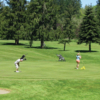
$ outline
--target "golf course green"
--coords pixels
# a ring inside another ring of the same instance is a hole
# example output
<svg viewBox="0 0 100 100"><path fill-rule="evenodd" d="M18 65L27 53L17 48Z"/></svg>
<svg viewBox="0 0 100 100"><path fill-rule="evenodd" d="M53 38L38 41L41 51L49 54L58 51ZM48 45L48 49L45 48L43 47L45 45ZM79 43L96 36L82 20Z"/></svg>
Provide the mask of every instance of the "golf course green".
<svg viewBox="0 0 100 100"><path fill-rule="evenodd" d="M19 40L20 44L19 45L15 45L13 40L0 40L0 89L6 89L10 91L10 93L6 94L0 94L0 100L99 100L100 96L100 45L98 44L92 43L91 46L92 50L90 53L88 45L83 44L79 45L77 45L76 40L74 40L68 44L66 44L66 49L64 52L64 45L62 44L58 44L58 41L45 41L46 46L42 49L40 47L40 41L33 41L33 44L31 49L29 46L29 41L23 40ZM20 62L19 73L14 72L16 69L14 62L22 56L23 54L27 54L26 57L27 61ZM79 69L75 69L76 67L76 56L79 51L82 57L79 65ZM58 61L59 59L56 54L61 54L65 59L67 61ZM85 69L80 69L85 65Z"/></svg>

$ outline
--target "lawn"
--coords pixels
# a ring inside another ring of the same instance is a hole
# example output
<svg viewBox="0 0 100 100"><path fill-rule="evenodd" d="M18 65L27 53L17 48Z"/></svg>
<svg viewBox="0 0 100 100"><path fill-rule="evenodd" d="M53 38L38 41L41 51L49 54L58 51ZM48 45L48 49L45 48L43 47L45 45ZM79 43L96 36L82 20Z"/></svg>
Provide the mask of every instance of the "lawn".
<svg viewBox="0 0 100 100"><path fill-rule="evenodd" d="M58 44L58 42L56 41L45 41L46 46L43 50L39 48L40 44L40 41L34 41L33 44L32 48L29 48L29 43L30 42L21 40L19 45L14 45L14 40L0 40L0 88L10 89L8 90L12 91L8 94L6 94L0 95L0 100L99 100L100 96L100 71L99 73L100 67L100 63L99 59L100 51L100 45L98 44L92 44L92 52L88 52L88 45L86 46L85 44L77 45L74 41L69 44L66 44L66 51L63 51L63 44ZM20 66L19 70L21 71L20 73L16 73L13 71L17 70L15 68L14 62L24 54L28 54L26 56L27 61L20 62ZM82 57L80 64L79 69L75 69L76 65L76 55L79 50ZM57 54L61 54L66 60L67 61L58 61L58 59ZM85 66L86 70L81 70L81 66L82 67Z"/></svg>

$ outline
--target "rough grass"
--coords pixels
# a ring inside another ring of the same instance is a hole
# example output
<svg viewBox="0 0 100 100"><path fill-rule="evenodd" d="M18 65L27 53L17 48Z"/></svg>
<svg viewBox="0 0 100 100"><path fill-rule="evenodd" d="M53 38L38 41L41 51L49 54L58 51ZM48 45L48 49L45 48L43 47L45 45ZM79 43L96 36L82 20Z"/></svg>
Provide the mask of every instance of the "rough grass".
<svg viewBox="0 0 100 100"><path fill-rule="evenodd" d="M99 100L100 96L100 76L99 72L100 68L100 63L99 58L100 52L100 48L98 44L92 44L92 52L88 52L88 46L84 46L86 44L78 45L74 42L69 43L71 44L66 44L66 51L63 51L63 44L58 44L57 40L52 42L48 41L45 42L46 46L44 49L39 49L40 43L39 41L34 41L33 46L34 47L30 48L29 47L28 41L20 41L20 45L14 45L14 41L12 40L0 40L0 88L3 88L11 90L11 93L3 95L0 95L0 100ZM28 53L26 56L27 60L20 63L20 68L18 69L22 72L18 73L14 73L15 69L14 62L24 54L25 54ZM80 65L78 70L75 69L76 65L75 59L78 51L80 51L82 57ZM56 54L62 54L66 60L65 62L59 62L57 57ZM79 69L82 67L84 66L87 68L84 70Z"/></svg>

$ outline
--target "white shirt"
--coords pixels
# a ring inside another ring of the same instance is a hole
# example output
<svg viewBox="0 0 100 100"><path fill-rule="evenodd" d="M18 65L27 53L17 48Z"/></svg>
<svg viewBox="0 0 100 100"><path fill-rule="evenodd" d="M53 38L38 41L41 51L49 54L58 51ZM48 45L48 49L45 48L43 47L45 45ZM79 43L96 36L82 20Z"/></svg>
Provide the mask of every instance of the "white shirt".
<svg viewBox="0 0 100 100"><path fill-rule="evenodd" d="M20 59L17 59L15 62L15 64L19 63L20 61Z"/></svg>

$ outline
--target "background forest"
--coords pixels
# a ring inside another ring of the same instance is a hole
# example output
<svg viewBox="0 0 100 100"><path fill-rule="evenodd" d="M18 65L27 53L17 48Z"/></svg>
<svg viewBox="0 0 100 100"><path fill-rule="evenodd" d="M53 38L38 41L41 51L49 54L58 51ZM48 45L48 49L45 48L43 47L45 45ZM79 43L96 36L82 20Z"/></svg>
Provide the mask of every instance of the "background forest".
<svg viewBox="0 0 100 100"><path fill-rule="evenodd" d="M18 45L20 41L18 40L29 40L30 47L32 47L33 41L39 40L41 45L40 46L42 49L44 46L44 41L54 41L56 40L60 42L58 43L63 43L64 45L64 51L65 49L65 45L71 41L71 39L77 39L77 43L79 44L84 43L89 44L89 51L91 51L91 43L95 43L93 42L99 43L100 35L100 0L97 1L97 5L96 6L88 5L83 8L81 6L81 0L32 0L29 2L26 0L6 0L7 5L6 5L2 2L0 2L0 39L15 40L15 44Z"/></svg>

